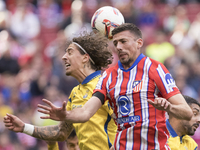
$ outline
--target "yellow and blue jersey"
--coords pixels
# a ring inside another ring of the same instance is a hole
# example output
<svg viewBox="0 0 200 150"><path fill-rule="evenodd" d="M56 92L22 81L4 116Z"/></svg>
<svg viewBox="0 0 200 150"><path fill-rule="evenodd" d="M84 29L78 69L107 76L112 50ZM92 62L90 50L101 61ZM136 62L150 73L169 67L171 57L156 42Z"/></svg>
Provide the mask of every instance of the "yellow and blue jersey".
<svg viewBox="0 0 200 150"><path fill-rule="evenodd" d="M197 150L198 145L197 144L190 136L186 135L179 137L172 127L170 123L169 124L169 120L166 121L167 128L170 134L170 138L168 140L168 144L171 149L172 150Z"/></svg>
<svg viewBox="0 0 200 150"><path fill-rule="evenodd" d="M107 150L111 147L114 142L117 127L114 121L111 117L111 115L113 111L110 106L108 101L101 106L101 107L87 122L83 123L75 123L73 124L79 141L79 146L81 150ZM85 79L82 83L72 89L67 105L67 110L72 110L75 108L81 107L92 97L93 91L94 90L99 79L101 75L101 71L96 71L85 78Z"/></svg>

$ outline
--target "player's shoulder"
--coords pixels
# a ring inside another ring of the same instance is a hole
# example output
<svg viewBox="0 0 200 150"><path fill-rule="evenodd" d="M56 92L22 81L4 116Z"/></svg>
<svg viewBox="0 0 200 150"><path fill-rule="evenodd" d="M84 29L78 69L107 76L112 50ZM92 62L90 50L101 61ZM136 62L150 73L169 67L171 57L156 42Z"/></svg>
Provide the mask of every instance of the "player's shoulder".
<svg viewBox="0 0 200 150"><path fill-rule="evenodd" d="M109 74L114 71L118 71L116 70L120 67L119 66L117 62L115 65L108 68L103 71L103 74L106 74L104 73Z"/></svg>
<svg viewBox="0 0 200 150"><path fill-rule="evenodd" d="M190 149L194 149L195 150L198 146L198 145L193 138L188 135L183 136L183 139L182 139L185 144L186 142L187 147Z"/></svg>
<svg viewBox="0 0 200 150"><path fill-rule="evenodd" d="M183 139L191 142L196 143L194 139L188 135L184 135L186 136L183 136Z"/></svg>
<svg viewBox="0 0 200 150"><path fill-rule="evenodd" d="M146 58L150 60L148 61L152 61L150 62L154 65L164 65L162 63L156 60L149 57Z"/></svg>

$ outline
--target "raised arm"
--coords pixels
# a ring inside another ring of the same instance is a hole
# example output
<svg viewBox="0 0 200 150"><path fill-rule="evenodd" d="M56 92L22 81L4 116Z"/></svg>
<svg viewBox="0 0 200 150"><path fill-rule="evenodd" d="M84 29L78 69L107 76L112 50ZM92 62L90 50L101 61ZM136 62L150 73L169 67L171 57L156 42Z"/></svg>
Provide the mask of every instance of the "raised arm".
<svg viewBox="0 0 200 150"><path fill-rule="evenodd" d="M169 115L173 115L175 117L179 119L190 120L193 114L191 109L187 103L186 102L183 96L181 95L183 94L177 94L171 97L167 100L163 98L159 98L159 97L154 100L154 103L152 100L148 100L148 102L156 108L160 110L164 110L168 112Z"/></svg>
<svg viewBox="0 0 200 150"><path fill-rule="evenodd" d="M25 133L36 138L44 140L57 141L64 141L70 134L73 129L73 125L70 123L69 123L63 121L59 123L61 124L51 126L47 126L41 127L35 126L28 124L25 123L16 116L15 115L7 114L4 118L4 123L6 128L12 131L16 132L20 132Z"/></svg>
<svg viewBox="0 0 200 150"><path fill-rule="evenodd" d="M44 102L50 106L50 107L39 104L38 107L43 109L39 109L38 111L45 114L48 114L48 116L43 116L40 118L45 119L51 119L59 121L65 121L73 123L82 123L88 121L96 112L101 106L102 104L99 98L95 96L92 96L85 104L84 106L80 108L76 108L70 111L66 111L66 102L63 102L63 106L61 107L55 107L50 101L43 99Z"/></svg>
<svg viewBox="0 0 200 150"><path fill-rule="evenodd" d="M186 102L183 96L181 95L183 94L178 94L176 95L175 95L169 98L168 101L172 104L168 112L170 116L171 115L172 115L179 119L190 120L193 114L192 110L191 109L187 103Z"/></svg>

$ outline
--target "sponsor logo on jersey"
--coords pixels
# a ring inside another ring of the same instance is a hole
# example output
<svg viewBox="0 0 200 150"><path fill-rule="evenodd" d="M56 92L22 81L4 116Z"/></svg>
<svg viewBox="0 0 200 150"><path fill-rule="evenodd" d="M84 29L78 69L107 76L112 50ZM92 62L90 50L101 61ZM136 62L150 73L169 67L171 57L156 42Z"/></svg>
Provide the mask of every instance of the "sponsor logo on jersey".
<svg viewBox="0 0 200 150"><path fill-rule="evenodd" d="M171 75L172 74L167 73L166 75L165 73L165 79L168 86L169 87L171 88L176 87L175 82Z"/></svg>
<svg viewBox="0 0 200 150"><path fill-rule="evenodd" d="M126 96L120 96L117 101L119 106L119 112L120 112L122 116L128 115L130 112L130 101L128 97Z"/></svg>
<svg viewBox="0 0 200 150"><path fill-rule="evenodd" d="M140 120L140 116L136 115L138 116L132 116L128 117L118 118L117 117L116 122L120 124L128 122L135 122Z"/></svg>

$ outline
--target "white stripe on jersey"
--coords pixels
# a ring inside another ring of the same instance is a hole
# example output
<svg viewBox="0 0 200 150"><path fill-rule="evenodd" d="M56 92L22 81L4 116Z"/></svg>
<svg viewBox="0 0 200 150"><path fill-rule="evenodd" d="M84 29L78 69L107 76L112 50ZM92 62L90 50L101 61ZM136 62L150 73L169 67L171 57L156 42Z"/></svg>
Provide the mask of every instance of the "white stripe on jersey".
<svg viewBox="0 0 200 150"><path fill-rule="evenodd" d="M167 93L169 93L173 91L173 87L172 86L168 86L167 81L166 83L165 75L166 75L160 64L159 64L157 69L155 70L157 70L160 77L162 81Z"/></svg>
<svg viewBox="0 0 200 150"><path fill-rule="evenodd" d="M102 75L102 78L101 76L96 86L96 89L101 89L103 81L103 79L107 76L107 72L105 70Z"/></svg>
<svg viewBox="0 0 200 150"><path fill-rule="evenodd" d="M159 149L160 146L158 140L158 134L157 123L156 121L155 130L155 140L154 138L155 142L154 141L155 144L155 149Z"/></svg>
<svg viewBox="0 0 200 150"><path fill-rule="evenodd" d="M147 92L140 92L141 102L142 120L141 137L141 145L140 149L142 150L146 150L148 147L147 148L148 142L148 131L149 121L148 117L149 119L149 114L147 98ZM147 91L148 91L148 85L149 79L148 74L151 64L151 62L149 58L148 57L145 61L143 71L143 78L142 76L143 85L142 90Z"/></svg>
<svg viewBox="0 0 200 150"><path fill-rule="evenodd" d="M134 112L134 106L133 93L132 95L133 91L133 83L135 80L137 72L137 66L134 67L134 68L130 70L130 74L129 79L127 86L127 93L126 93L128 98L131 100L130 103L131 107L130 105L130 111L129 116L133 116L135 115ZM134 129L135 122L130 122L129 125L130 123L131 127L127 129L127 137L126 135L127 140L126 147L129 149L133 149L133 145L134 141L133 140L134 132L133 128Z"/></svg>
<svg viewBox="0 0 200 150"><path fill-rule="evenodd" d="M126 149L129 150L129 149L132 150L133 148L134 139L133 141L134 138L132 137L134 136L133 131L134 127L133 126L128 128L127 129L127 137L126 135L127 140L126 145Z"/></svg>
<svg viewBox="0 0 200 150"><path fill-rule="evenodd" d="M115 89L114 96L116 100L117 111L118 117L119 118L123 117L122 116L120 112L118 111L120 111L119 106L117 101L119 97L121 89L121 85L123 80L123 72L119 67L117 71L118 72L117 75L118 73L117 80L115 88L116 87ZM125 129L123 127L124 123L122 123L121 125L120 123L120 128L123 129Z"/></svg>
<svg viewBox="0 0 200 150"><path fill-rule="evenodd" d="M112 80L112 72L111 72L108 78L106 85L107 93L107 97L111 98L110 97L110 95L108 90L110 90L109 85L111 84ZM112 107L114 107L113 105Z"/></svg>
<svg viewBox="0 0 200 150"><path fill-rule="evenodd" d="M134 112L134 104L133 100L134 102L133 97L133 93L132 95L133 91L133 83L135 80L137 72L137 66L134 67L134 68L130 70L130 74L129 79L127 86L127 90L128 90L126 94L129 99L131 100L130 103L131 107L130 105L130 111L129 116L134 116L135 115ZM134 124L135 126L135 123Z"/></svg>
<svg viewBox="0 0 200 150"><path fill-rule="evenodd" d="M123 131L120 131L117 137L116 145L115 150L119 150L120 148L120 143L119 145L120 141L119 143L120 139L121 136L122 132Z"/></svg>

